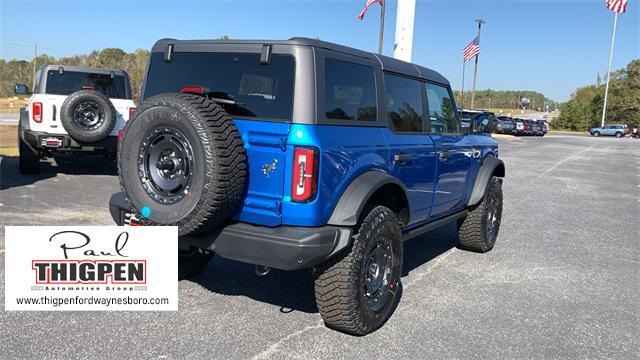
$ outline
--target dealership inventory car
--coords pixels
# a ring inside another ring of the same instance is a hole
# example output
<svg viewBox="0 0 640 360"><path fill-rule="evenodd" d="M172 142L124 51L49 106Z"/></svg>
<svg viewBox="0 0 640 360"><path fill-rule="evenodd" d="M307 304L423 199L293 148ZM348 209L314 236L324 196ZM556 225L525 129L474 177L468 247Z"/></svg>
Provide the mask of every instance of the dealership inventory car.
<svg viewBox="0 0 640 360"><path fill-rule="evenodd" d="M470 122L471 132L463 135L449 80L433 70L398 60L318 40L295 38L283 41L221 40L182 41L164 38L153 46L136 118L126 126L119 147L119 174L123 192L111 196L110 211L117 224L179 226L179 278L199 273L215 254L254 265L258 274L267 274L270 268L285 270L312 269L317 307L327 326L352 334L363 335L378 329L388 319L398 299L403 258L403 242L449 222L457 225L459 247L486 253L494 246L500 225L502 209L502 180L506 170L498 155L498 144L488 135L496 125L487 117Z"/></svg>
<svg viewBox="0 0 640 360"><path fill-rule="evenodd" d="M32 94L26 85L18 84L14 87L16 94L31 96L26 107L20 109L20 116L18 128L19 136L19 169L21 173L29 174L38 173L41 158L51 157L55 153L92 154L103 154L109 157L115 157L117 146L117 135L136 108L132 98L128 74L124 70L112 69L103 69L57 65L45 65L36 72L36 84Z"/></svg>
<svg viewBox="0 0 640 360"><path fill-rule="evenodd" d="M514 135L519 136L524 135L525 131L525 127L527 126L523 120L522 119L514 118L513 120L515 124L515 128Z"/></svg>
<svg viewBox="0 0 640 360"><path fill-rule="evenodd" d="M534 136L544 136L545 132L544 131L543 125L540 121L534 120L529 120L531 125L532 125L532 131Z"/></svg>
<svg viewBox="0 0 640 360"><path fill-rule="evenodd" d="M497 118L496 133L505 134L515 134L516 130L516 123L512 118L505 116L498 116Z"/></svg>
<svg viewBox="0 0 640 360"><path fill-rule="evenodd" d="M626 132L628 128L626 125L618 124L609 124L602 127L592 128L589 131L590 134L595 137L604 136L614 136L619 138L624 137Z"/></svg>

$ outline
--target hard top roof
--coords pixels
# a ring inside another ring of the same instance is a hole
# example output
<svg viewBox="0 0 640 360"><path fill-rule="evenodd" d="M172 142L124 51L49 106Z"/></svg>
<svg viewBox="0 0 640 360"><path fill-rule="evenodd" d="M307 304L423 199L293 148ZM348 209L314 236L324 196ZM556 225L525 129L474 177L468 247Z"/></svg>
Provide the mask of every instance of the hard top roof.
<svg viewBox="0 0 640 360"><path fill-rule="evenodd" d="M379 62L383 70L400 73L448 85L449 81L439 73L435 71L416 64L410 63L390 57L369 52L321 40L301 37L294 37L287 40L188 40L162 39L156 42L152 48L152 52L163 52L167 49L167 45L176 43L185 44L204 45L202 44L221 45L246 44L260 44L294 46L306 46L325 49L363 58Z"/></svg>
<svg viewBox="0 0 640 360"><path fill-rule="evenodd" d="M125 71L121 69L105 68L99 68L87 67L75 66L52 64L47 64L40 67L39 69L45 71L53 70L57 70L61 67L66 71L83 72L87 73L104 74L109 74L113 72L117 75L122 75L129 76Z"/></svg>

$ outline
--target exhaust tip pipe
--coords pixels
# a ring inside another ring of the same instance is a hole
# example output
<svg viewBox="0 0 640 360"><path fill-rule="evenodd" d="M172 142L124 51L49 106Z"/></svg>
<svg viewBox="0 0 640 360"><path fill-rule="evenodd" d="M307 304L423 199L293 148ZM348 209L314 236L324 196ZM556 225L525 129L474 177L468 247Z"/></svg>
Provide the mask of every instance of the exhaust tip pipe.
<svg viewBox="0 0 640 360"><path fill-rule="evenodd" d="M263 277L267 275L271 272L271 268L266 266L256 265L255 268L255 274L260 277Z"/></svg>

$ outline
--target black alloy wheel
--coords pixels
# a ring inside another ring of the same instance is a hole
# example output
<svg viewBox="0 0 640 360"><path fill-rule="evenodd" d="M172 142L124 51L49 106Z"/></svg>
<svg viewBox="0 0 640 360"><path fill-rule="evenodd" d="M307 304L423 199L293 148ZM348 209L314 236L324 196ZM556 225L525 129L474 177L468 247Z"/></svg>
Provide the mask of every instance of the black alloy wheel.
<svg viewBox="0 0 640 360"><path fill-rule="evenodd" d="M140 144L140 155L138 160L139 170L139 176L145 190L152 199L162 204L172 204L182 199L189 194L189 188L192 181L194 162L193 149L186 137L177 129L168 126L154 129Z"/></svg>
<svg viewBox="0 0 640 360"><path fill-rule="evenodd" d="M94 101L90 100L79 103L75 108L73 114L73 120L78 126L84 130L88 131L92 131L100 127L104 122L105 118L104 111L100 105Z"/></svg>
<svg viewBox="0 0 640 360"><path fill-rule="evenodd" d="M371 244L364 261L365 265L362 270L364 273L361 278L363 283L362 288L363 303L373 312L379 312L387 302L387 297L393 295L387 289L391 281L393 258L392 244L390 239L383 234L380 234L374 243Z"/></svg>

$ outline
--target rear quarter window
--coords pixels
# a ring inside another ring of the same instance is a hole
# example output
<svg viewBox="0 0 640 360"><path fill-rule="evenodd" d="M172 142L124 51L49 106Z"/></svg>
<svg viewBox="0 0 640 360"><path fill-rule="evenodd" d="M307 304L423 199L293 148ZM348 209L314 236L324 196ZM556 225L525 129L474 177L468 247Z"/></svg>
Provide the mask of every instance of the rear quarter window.
<svg viewBox="0 0 640 360"><path fill-rule="evenodd" d="M373 68L369 66L330 58L325 59L325 102L324 106L326 118L340 120L376 121L377 117L377 110L375 80Z"/></svg>
<svg viewBox="0 0 640 360"><path fill-rule="evenodd" d="M260 64L260 54L248 53L200 52L175 52L172 62L165 62L163 53L153 53L144 89L144 98L163 93L179 93L182 86L200 86L216 93L216 97L222 97L234 100L236 105L221 104L230 115L242 117L292 120L295 67L294 56L281 54L272 54L269 64Z"/></svg>

